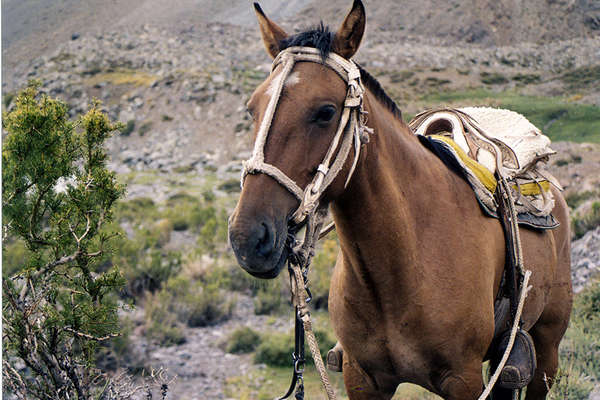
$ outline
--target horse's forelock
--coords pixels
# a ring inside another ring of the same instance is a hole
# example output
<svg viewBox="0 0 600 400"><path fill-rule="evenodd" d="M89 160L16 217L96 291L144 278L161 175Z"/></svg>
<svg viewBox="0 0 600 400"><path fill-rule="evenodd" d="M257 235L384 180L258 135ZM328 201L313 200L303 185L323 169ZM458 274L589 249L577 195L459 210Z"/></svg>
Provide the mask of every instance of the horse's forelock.
<svg viewBox="0 0 600 400"><path fill-rule="evenodd" d="M290 47L310 47L318 49L324 61L332 50L334 34L330 30L328 26L325 26L322 21L319 25L313 28L297 34L289 36L280 42L280 51Z"/></svg>

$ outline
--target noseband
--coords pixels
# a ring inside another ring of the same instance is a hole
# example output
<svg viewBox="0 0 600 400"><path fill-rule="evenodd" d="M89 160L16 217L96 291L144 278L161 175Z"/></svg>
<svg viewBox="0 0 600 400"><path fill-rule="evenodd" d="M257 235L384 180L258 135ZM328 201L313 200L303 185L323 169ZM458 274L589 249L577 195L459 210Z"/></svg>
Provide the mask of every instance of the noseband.
<svg viewBox="0 0 600 400"><path fill-rule="evenodd" d="M264 117L260 125L251 158L244 162L241 180L242 188L246 175L262 173L270 176L295 196L301 203L292 216L292 221L296 224L300 224L317 209L320 199L325 191L341 171L348 157L351 147L354 146L354 160L345 182L345 188L352 177L359 158L361 145L368 142L368 134L374 132L366 124L366 112L363 107L363 99L364 89L359 68L352 60L348 60L332 52L324 60L318 49L307 47L291 47L280 52L273 62L271 73L282 63L283 69L276 84L275 91L268 103ZM264 150L271 125L285 82L296 62L312 62L325 65L337 73L347 84L347 91L341 118L336 133L324 158L318 167L315 175L310 183L303 190L288 176L275 166L264 162Z"/></svg>

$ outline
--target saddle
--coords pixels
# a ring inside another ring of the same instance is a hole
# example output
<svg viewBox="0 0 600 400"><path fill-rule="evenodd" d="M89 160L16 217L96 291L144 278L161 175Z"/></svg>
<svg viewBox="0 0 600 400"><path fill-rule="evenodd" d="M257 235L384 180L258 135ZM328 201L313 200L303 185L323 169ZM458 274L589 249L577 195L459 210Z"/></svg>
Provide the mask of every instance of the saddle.
<svg viewBox="0 0 600 400"><path fill-rule="evenodd" d="M464 177L473 189L480 205L486 215L498 218L498 203L495 195L497 184L496 176L504 177L510 184L520 224L536 229L550 229L558 226L558 221L550 214L555 202L549 186L553 185L562 191L560 184L545 168L545 164L555 151L550 148L550 139L523 116L513 111L483 107L470 107L459 109L447 109L429 110L419 114L408 124L425 146L429 148L450 167Z"/></svg>
<svg viewBox="0 0 600 400"><path fill-rule="evenodd" d="M494 370L508 346L510 328L514 321L521 326L521 321L516 319L517 294L522 286L522 266L517 259L518 231L510 216L515 214L519 224L539 229L550 229L559 225L551 214L555 202L550 189L551 184L562 190L558 182L543 168L549 156L556 153L550 148L550 140L524 117L512 111L482 107L472 108L446 109L427 111L416 116L409 125L418 136L422 143L429 148L449 166L463 176L473 189L481 207L489 215L500 219L505 233L507 253L507 261L499 293L494 305L495 332L493 342L488 351ZM526 331L519 329L507 361L502 370L498 383L500 387L513 390L523 388L532 380L536 367L535 347L532 339Z"/></svg>

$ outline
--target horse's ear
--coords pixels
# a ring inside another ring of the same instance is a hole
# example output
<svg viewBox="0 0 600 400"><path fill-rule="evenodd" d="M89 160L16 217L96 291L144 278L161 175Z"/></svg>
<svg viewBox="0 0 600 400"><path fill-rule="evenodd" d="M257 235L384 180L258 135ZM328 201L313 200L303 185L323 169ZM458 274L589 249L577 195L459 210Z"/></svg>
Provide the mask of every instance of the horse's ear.
<svg viewBox="0 0 600 400"><path fill-rule="evenodd" d="M336 33L333 42L333 51L339 55L347 59L351 58L357 51L363 36L366 22L366 18L364 6L361 0L354 0L352 8L339 29Z"/></svg>
<svg viewBox="0 0 600 400"><path fill-rule="evenodd" d="M265 45L267 51L271 56L274 59L280 51L280 42L288 36L284 30L267 17L258 3L254 3L255 12L256 12L264 45Z"/></svg>

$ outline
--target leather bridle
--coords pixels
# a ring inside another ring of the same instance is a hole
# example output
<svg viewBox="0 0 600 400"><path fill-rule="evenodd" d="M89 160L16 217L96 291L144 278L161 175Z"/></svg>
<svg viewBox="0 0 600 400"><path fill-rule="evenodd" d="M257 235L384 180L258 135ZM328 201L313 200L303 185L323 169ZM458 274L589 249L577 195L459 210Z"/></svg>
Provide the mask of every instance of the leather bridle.
<svg viewBox="0 0 600 400"><path fill-rule="evenodd" d="M269 101L258 131L253 151L251 158L244 162L241 181L242 188L246 175L251 174L265 173L274 179L291 193L301 202L293 214L291 222L297 225L305 221L307 217L314 213L324 192L338 175L342 169L349 155L351 147L354 147L354 159L345 182L345 188L352 177L359 158L361 145L368 142L368 134L374 132L366 124L366 112L363 106L364 87L362 83L360 70L352 60L348 60L332 52L324 59L319 50L309 47L290 47L280 52L272 63L271 74L281 63L284 67L275 84L275 90ZM264 150L277 106L286 80L297 62L313 62L325 65L335 71L347 84L347 90L340 122L326 155L318 166L317 171L311 182L302 190L294 181L277 167L264 161Z"/></svg>

